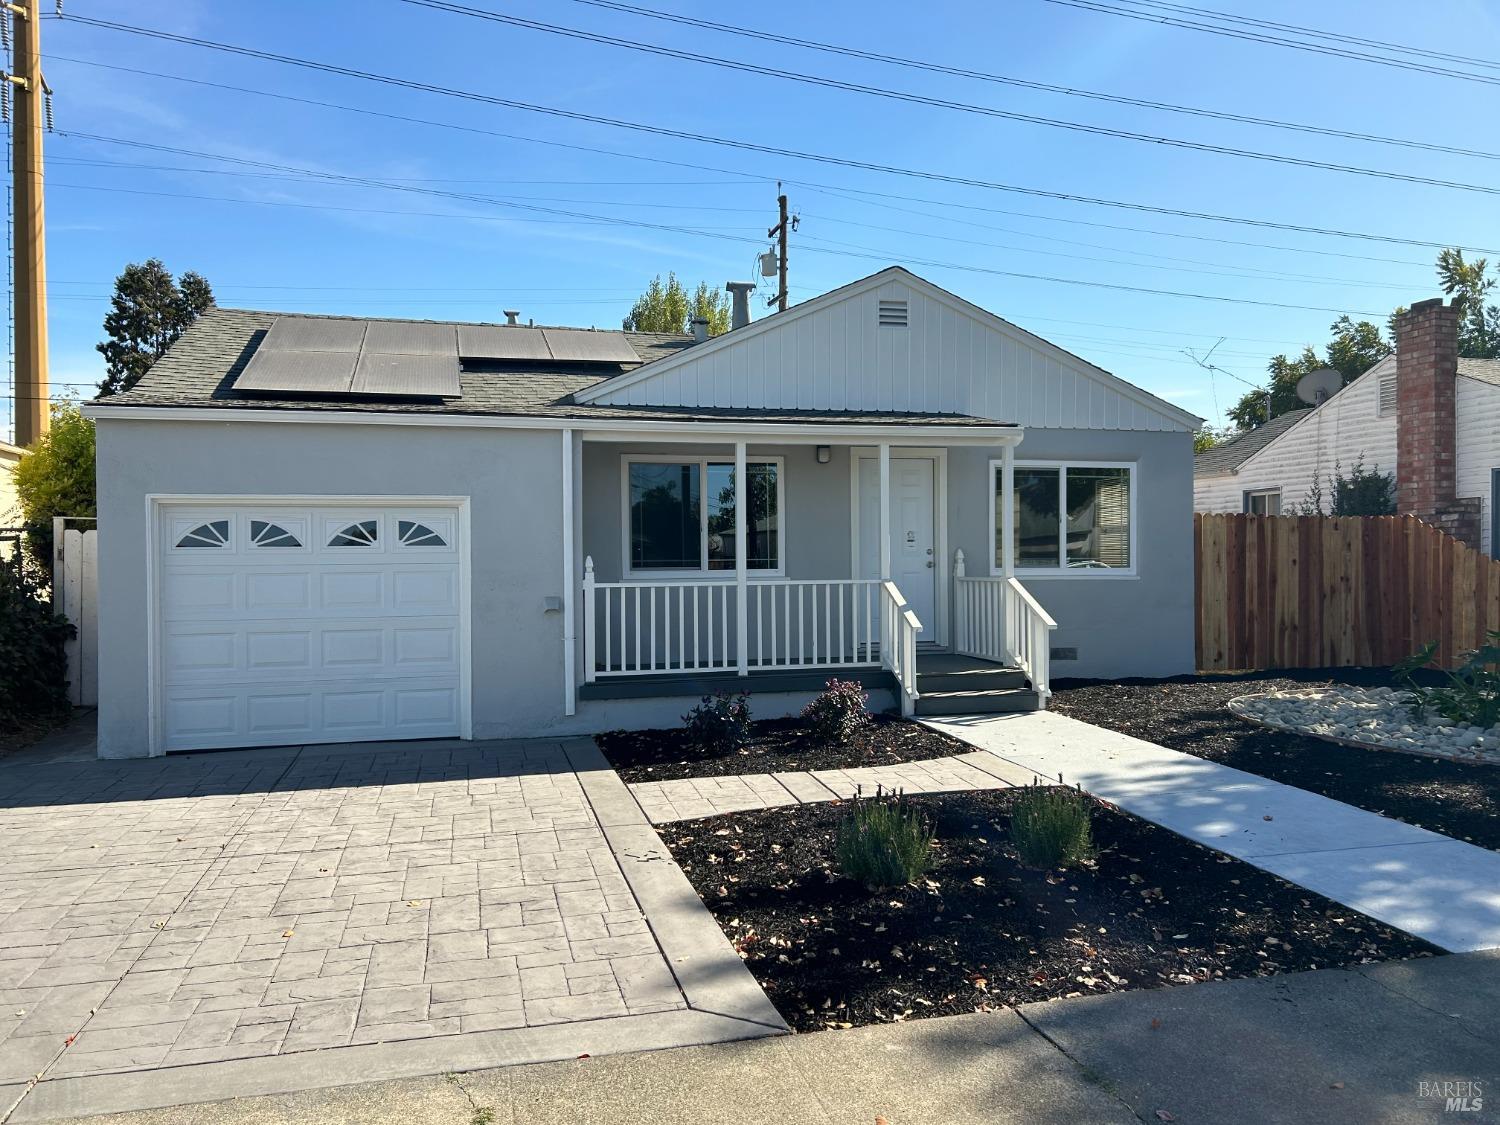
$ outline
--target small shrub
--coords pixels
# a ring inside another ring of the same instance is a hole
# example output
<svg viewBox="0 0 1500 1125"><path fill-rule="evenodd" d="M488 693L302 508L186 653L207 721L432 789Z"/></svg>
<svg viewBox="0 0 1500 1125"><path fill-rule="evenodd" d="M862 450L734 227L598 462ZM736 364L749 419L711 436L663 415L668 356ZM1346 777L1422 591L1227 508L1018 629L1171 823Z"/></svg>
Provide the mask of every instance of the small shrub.
<svg viewBox="0 0 1500 1125"><path fill-rule="evenodd" d="M1436 686L1428 686L1417 681L1417 673L1433 661L1439 647L1431 642L1392 670L1398 681L1403 682L1413 697L1412 709L1419 718L1430 711L1459 723L1488 728L1500 725L1500 631L1488 632L1486 645L1466 654L1463 664L1455 670L1443 672L1446 682Z"/></svg>
<svg viewBox="0 0 1500 1125"><path fill-rule="evenodd" d="M702 748L728 754L739 750L749 742L752 722L747 695L721 691L712 696L704 696L700 704L682 717L691 740Z"/></svg>
<svg viewBox="0 0 1500 1125"><path fill-rule="evenodd" d="M36 717L63 712L68 706L64 642L73 635L73 626L52 612L51 605L41 594L42 583L31 565L19 552L11 559L0 558L0 724L24 717Z"/></svg>
<svg viewBox="0 0 1500 1125"><path fill-rule="evenodd" d="M884 792L878 788L873 799L856 795L839 827L835 845L836 864L842 874L876 890L904 885L913 881L925 871L931 862L931 849L934 838L930 824L918 811L908 805L901 793Z"/></svg>
<svg viewBox="0 0 1500 1125"><path fill-rule="evenodd" d="M827 681L824 691L806 706L801 714L811 734L820 741L842 745L869 724L868 702L869 696L860 683L853 681L842 681L835 678Z"/></svg>
<svg viewBox="0 0 1500 1125"><path fill-rule="evenodd" d="M1087 861L1093 854L1090 799L1079 791L1036 784L1024 789L1018 796L1011 814L1010 836L1012 843L1023 862L1030 866L1044 868L1069 866Z"/></svg>

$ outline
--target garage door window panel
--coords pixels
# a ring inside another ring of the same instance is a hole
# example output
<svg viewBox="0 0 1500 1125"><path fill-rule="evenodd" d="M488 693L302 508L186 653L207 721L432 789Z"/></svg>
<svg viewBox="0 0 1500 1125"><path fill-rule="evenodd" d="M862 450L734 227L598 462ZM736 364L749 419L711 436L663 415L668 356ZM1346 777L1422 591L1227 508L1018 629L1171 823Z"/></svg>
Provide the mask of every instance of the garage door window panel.
<svg viewBox="0 0 1500 1125"><path fill-rule="evenodd" d="M227 548L230 544L230 520L222 519L202 523L194 527L181 536L176 543L177 548L209 548L216 549Z"/></svg>
<svg viewBox="0 0 1500 1125"><path fill-rule="evenodd" d="M346 524L332 535L328 542L328 547L373 547L379 543L379 521L374 519L369 519Z"/></svg>
<svg viewBox="0 0 1500 1125"><path fill-rule="evenodd" d="M266 520L250 519L249 524L251 545L256 548L299 548L304 545L295 533L280 524Z"/></svg>

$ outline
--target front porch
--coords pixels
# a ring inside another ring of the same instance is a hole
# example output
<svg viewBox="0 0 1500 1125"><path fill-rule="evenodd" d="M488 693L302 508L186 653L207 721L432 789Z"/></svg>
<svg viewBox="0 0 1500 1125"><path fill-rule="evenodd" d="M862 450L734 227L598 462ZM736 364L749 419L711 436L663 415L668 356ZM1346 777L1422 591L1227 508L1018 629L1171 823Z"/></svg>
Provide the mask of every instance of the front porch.
<svg viewBox="0 0 1500 1125"><path fill-rule="evenodd" d="M788 695L818 692L830 676L858 680L873 692L890 691L903 715L1039 709L1048 696L1051 617L1006 567L970 574L962 547L949 552L949 535L972 546L999 539L1001 560L1014 559L1013 451L1021 436L1015 426L942 426L942 444L933 444L932 428L907 426L907 441L890 440L874 426L807 427L717 441L703 434L628 443L591 432L578 435L572 486L581 577L568 592L568 651L579 663L569 674L569 703L696 697L723 690ZM992 532L988 507L951 500L948 454L960 450L969 495L994 486L1000 496Z"/></svg>

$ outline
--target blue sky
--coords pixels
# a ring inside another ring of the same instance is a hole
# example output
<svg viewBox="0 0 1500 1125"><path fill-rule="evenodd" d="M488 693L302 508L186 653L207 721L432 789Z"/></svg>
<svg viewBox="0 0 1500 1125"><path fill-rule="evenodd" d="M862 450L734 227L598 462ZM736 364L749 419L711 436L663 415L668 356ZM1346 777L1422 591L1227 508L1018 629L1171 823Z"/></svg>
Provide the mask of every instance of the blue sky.
<svg viewBox="0 0 1500 1125"><path fill-rule="evenodd" d="M45 21L44 46L60 132L48 139L50 322L54 389L88 392L103 370L95 349L113 278L125 264L152 256L208 276L222 305L353 314L497 320L505 307L541 322L615 327L648 279L671 270L690 283L748 278L782 179L801 220L790 261L796 301L896 262L1199 414L1216 419L1246 387L1225 375L1211 377L1182 353L1214 346L1219 366L1253 380L1273 353L1323 341L1338 311L1374 315L1435 293L1434 250L1228 225L930 182L643 134L318 73L61 21ZM1116 200L1475 246L1500 246L1500 212L1489 195L1182 150L795 84L380 0L266 0L252 5L203 0L67 0L68 14L110 19L569 110L799 150ZM1031 0L1002 4L849 2L746 7L643 0L650 7L1060 85L1424 141L1494 150L1494 87L1248 43ZM1089 124L1470 183L1495 184L1496 161L1317 137L1017 89L737 38L561 0L473 0L495 11L689 51ZM1410 4L1222 0L1225 10L1500 59L1500 15L1478 0ZM87 62L168 74L458 126L423 125L107 69ZM1280 303L1285 309L1160 296L985 274L987 269ZM700 230L696 235L525 211L454 194ZM406 190L314 181L217 156L402 184ZM191 150L210 157L147 150L73 135L88 134Z"/></svg>

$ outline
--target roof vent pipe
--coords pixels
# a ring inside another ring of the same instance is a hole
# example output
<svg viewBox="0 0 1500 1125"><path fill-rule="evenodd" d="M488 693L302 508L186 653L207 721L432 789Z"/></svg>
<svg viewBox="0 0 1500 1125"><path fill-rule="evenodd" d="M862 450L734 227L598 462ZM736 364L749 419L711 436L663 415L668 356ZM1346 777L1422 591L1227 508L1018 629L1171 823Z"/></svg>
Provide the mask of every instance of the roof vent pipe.
<svg viewBox="0 0 1500 1125"><path fill-rule="evenodd" d="M519 324L519 310L503 310L506 317L506 323L513 326Z"/></svg>
<svg viewBox="0 0 1500 1125"><path fill-rule="evenodd" d="M691 332L695 344L707 342L708 337L709 321L707 317L695 316L690 320Z"/></svg>
<svg viewBox="0 0 1500 1125"><path fill-rule="evenodd" d="M732 294L733 301L731 327L735 329L746 327L750 322L750 315L749 294L757 286L752 282L728 282L725 289Z"/></svg>

